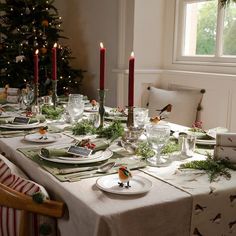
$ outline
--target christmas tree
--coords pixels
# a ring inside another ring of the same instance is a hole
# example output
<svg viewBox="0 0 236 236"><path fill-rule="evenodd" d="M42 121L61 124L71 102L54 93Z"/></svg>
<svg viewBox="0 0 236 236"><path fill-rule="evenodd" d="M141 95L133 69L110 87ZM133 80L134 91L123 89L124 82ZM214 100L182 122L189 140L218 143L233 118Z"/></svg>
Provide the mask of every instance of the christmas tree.
<svg viewBox="0 0 236 236"><path fill-rule="evenodd" d="M33 82L34 69L33 62L33 56L36 50L39 49L39 72L40 94L44 95L49 93L51 88L52 54L51 50L54 44L57 43L57 56L58 94L63 94L67 92L72 88L77 91L83 77L83 70L71 68L69 63L72 58L70 48L62 45L58 42L60 38L66 38L61 35L62 31L61 28L62 20L58 13L57 9L53 6L54 0L5 0L4 3L0 3L0 33L1 37L0 46L0 87L4 87L7 83L12 87L23 87L26 83Z"/></svg>

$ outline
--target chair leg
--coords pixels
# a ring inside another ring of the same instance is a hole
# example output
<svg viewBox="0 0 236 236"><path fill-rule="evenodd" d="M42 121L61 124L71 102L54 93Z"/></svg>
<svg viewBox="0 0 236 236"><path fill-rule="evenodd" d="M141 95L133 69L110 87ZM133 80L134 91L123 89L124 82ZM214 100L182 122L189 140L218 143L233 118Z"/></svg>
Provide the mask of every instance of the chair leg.
<svg viewBox="0 0 236 236"><path fill-rule="evenodd" d="M29 221L28 222L29 213L26 211L22 210L21 212L20 221L20 225L19 236L24 236L29 235L29 227L28 223Z"/></svg>

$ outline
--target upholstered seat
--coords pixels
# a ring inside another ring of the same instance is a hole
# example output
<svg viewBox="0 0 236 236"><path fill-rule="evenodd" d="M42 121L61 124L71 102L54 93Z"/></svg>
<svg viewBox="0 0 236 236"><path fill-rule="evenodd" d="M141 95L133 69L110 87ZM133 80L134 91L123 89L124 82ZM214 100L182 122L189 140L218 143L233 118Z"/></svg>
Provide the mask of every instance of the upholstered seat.
<svg viewBox="0 0 236 236"><path fill-rule="evenodd" d="M44 235L43 230L46 235L57 235L56 223L55 218L59 218L63 216L64 203L48 200L48 195L44 188L36 183L27 179L26 175L18 168L4 157L0 154L0 236L23 236ZM37 214L30 214L35 213Z"/></svg>
<svg viewBox="0 0 236 236"><path fill-rule="evenodd" d="M149 116L155 116L160 115L161 111L169 104L172 108L168 115L168 118L164 117L168 121L179 124L187 126L192 126L195 122L200 120L200 110L202 109L201 104L205 90L187 90L183 89L179 90L166 90L153 87L149 87L149 101L148 99Z"/></svg>

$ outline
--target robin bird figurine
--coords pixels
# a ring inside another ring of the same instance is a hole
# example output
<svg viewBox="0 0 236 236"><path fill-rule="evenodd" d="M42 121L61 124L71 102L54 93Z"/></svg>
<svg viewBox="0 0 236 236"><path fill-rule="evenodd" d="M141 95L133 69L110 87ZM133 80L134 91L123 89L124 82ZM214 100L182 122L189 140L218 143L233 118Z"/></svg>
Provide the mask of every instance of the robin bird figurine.
<svg viewBox="0 0 236 236"><path fill-rule="evenodd" d="M167 118L169 113L170 113L172 109L172 105L170 104L167 105L163 108L159 110L156 111L159 111L159 115L161 119L163 119Z"/></svg>
<svg viewBox="0 0 236 236"><path fill-rule="evenodd" d="M38 139L45 139L43 140L49 139L47 137L47 133L48 127L46 126L44 127L40 127L39 132L41 135L42 136Z"/></svg>
<svg viewBox="0 0 236 236"><path fill-rule="evenodd" d="M119 178L120 182L118 182L118 183L120 187L124 187L125 182L126 184L125 188L126 187L127 188L132 187L129 184L129 182L132 177L132 175L130 171L126 166L121 166L118 171Z"/></svg>

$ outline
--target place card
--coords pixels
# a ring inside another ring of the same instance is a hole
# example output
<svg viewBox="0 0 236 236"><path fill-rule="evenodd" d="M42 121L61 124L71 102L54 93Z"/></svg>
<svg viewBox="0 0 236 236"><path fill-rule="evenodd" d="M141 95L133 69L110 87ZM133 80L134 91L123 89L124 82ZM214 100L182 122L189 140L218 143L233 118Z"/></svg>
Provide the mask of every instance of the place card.
<svg viewBox="0 0 236 236"><path fill-rule="evenodd" d="M15 117L13 121L13 123L22 124L28 124L30 120L30 118L26 117Z"/></svg>
<svg viewBox="0 0 236 236"><path fill-rule="evenodd" d="M67 151L68 153L74 155L78 156L89 157L90 153L91 155L92 150L87 148L76 146L70 146L68 150Z"/></svg>

